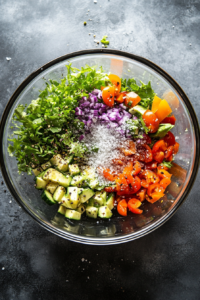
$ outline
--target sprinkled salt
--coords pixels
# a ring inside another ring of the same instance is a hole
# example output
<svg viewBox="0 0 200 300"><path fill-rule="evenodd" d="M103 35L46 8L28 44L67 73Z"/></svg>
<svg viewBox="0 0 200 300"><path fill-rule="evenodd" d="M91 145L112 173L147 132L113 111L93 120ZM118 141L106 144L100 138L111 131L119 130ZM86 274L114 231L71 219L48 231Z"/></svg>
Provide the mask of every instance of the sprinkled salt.
<svg viewBox="0 0 200 300"><path fill-rule="evenodd" d="M6 60L9 61L11 60L11 57L6 57Z"/></svg>
<svg viewBox="0 0 200 300"><path fill-rule="evenodd" d="M12 203L12 201L9 201L9 203Z"/></svg>
<svg viewBox="0 0 200 300"><path fill-rule="evenodd" d="M80 260L83 262L86 260L83 258Z"/></svg>
<svg viewBox="0 0 200 300"><path fill-rule="evenodd" d="M88 155L88 166L90 166L97 170L101 169L101 167L108 168L112 171L114 171L112 163L112 160L116 158L120 158L122 155L119 148L126 142L126 138L124 137L116 131L116 128L107 128L108 125L105 125L97 123L90 128L91 133L86 135L83 141L86 146L90 149L94 147L98 148L98 152L93 152ZM108 182L99 173L97 174L100 184L104 184Z"/></svg>

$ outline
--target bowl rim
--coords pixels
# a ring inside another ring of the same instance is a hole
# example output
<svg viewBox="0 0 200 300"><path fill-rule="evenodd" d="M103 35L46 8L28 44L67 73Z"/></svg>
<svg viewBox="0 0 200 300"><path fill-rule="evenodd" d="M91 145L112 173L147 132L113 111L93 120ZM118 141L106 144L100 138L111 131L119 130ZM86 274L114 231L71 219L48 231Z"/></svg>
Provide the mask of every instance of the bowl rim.
<svg viewBox="0 0 200 300"><path fill-rule="evenodd" d="M200 131L197 117L189 99L177 82L165 71L160 67L151 61L145 58L128 52L112 49L89 49L74 52L58 57L45 64L30 74L18 87L10 98L4 110L0 123L0 166L4 180L14 198L23 209L40 225L44 228L60 237L79 243L93 245L108 245L124 243L130 241L137 239L148 234L161 226L172 217L177 210L185 200L191 189L197 175L200 161ZM13 187L8 175L6 169L3 157L3 136L6 120L10 110L15 100L28 84L38 75L52 66L60 62L79 56L87 55L88 54L107 54L116 55L132 59L138 62L142 63L155 71L160 75L168 82L172 85L174 89L178 92L184 102L190 113L193 123L196 141L196 152L193 171L185 190L178 202L168 213L155 223L149 226L148 225L143 229L139 231L117 237L99 238L95 238L93 237L76 235L71 233L65 232L48 224L35 215L32 211L27 208L27 206L23 203Z"/></svg>

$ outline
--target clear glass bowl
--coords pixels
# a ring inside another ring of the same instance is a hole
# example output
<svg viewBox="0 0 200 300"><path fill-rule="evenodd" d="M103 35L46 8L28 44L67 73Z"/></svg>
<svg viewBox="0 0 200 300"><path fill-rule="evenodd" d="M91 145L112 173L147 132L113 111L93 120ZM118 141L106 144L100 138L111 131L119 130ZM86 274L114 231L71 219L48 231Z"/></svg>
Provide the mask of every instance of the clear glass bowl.
<svg viewBox="0 0 200 300"><path fill-rule="evenodd" d="M145 235L159 227L171 217L186 198L191 188L197 173L199 162L199 128L196 116L188 98L178 84L163 70L153 63L143 58L127 53L115 50L105 49L99 50L95 49L77 52L63 56L52 61L30 75L18 88L10 99L2 117L0 131L1 144L0 153L0 159L2 172L6 182L13 196L24 209L42 226L53 233L67 239L77 242L88 244L101 245L116 244L133 240ZM18 104L28 104L39 96L39 90L45 89L45 82L43 78L60 80L66 73L66 66L70 61L74 67L80 68L87 64L91 66L95 65L102 66L105 72L110 72L118 75L124 78L131 78L133 77L146 83L150 80L155 91L159 97L164 97L169 103L177 120L176 125L173 131L177 141L180 145L180 149L174 161L175 165L171 170L172 174L172 182L168 188L165 197L154 204L146 203L143 215L134 215L130 213L126 218L119 216L116 212L110 220L95 220L84 218L80 221L71 221L66 219L57 213L57 207L50 207L40 199L40 191L36 190L33 185L33 181L34 177L26 174L18 174L16 159L13 157L9 157L7 150L8 142L8 136L12 133L11 122L14 110Z"/></svg>

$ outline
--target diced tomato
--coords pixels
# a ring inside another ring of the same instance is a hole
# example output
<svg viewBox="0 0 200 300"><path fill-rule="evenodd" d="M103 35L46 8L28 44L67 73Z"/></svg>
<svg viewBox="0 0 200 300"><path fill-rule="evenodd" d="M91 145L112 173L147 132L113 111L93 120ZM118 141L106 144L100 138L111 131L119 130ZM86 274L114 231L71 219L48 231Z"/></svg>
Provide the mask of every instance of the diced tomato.
<svg viewBox="0 0 200 300"><path fill-rule="evenodd" d="M136 145L134 141L130 140L128 142L128 149L126 148L124 149L123 147L121 150L124 154L126 156L130 156L136 153Z"/></svg>
<svg viewBox="0 0 200 300"><path fill-rule="evenodd" d="M165 140L160 140L158 141L153 145L152 152L154 154L159 151L163 151L163 152L167 150L167 147L164 141Z"/></svg>
<svg viewBox="0 0 200 300"><path fill-rule="evenodd" d="M179 150L179 143L176 142L174 146L173 153L173 154L177 154Z"/></svg>
<svg viewBox="0 0 200 300"><path fill-rule="evenodd" d="M109 87L105 87L102 92L102 97L105 104L110 107L113 107L114 103L114 96L115 90L114 86L107 86Z"/></svg>
<svg viewBox="0 0 200 300"><path fill-rule="evenodd" d="M160 186L159 182L154 184L150 185L147 190L147 193L149 197L147 197L147 201L151 203L153 203L157 201L162 197L164 196L164 188Z"/></svg>
<svg viewBox="0 0 200 300"><path fill-rule="evenodd" d="M109 186L111 187L106 187L103 189L107 192L116 192L117 191L116 186Z"/></svg>
<svg viewBox="0 0 200 300"><path fill-rule="evenodd" d="M142 212L144 211L137 208L141 206L141 202L137 199L135 198L133 198L129 200L128 203L128 208L132 213L139 214L144 213Z"/></svg>
<svg viewBox="0 0 200 300"><path fill-rule="evenodd" d="M146 126L149 128L150 132L151 133L155 133L158 129L159 125L159 121L156 115L150 110L146 110L144 114L143 113L142 117L144 121Z"/></svg>
<svg viewBox="0 0 200 300"><path fill-rule="evenodd" d="M136 195L139 199L142 203L145 199L146 197L146 189L145 188L141 188L136 194Z"/></svg>
<svg viewBox="0 0 200 300"><path fill-rule="evenodd" d="M115 96L118 96L121 90L121 81L120 77L114 74L112 74L108 75L108 76L113 85L115 89Z"/></svg>
<svg viewBox="0 0 200 300"><path fill-rule="evenodd" d="M169 146L171 146L175 145L176 141L175 142L175 138L172 132L169 131L164 138L165 143Z"/></svg>
<svg viewBox="0 0 200 300"><path fill-rule="evenodd" d="M148 188L149 187L149 183L144 179L142 179L141 182L141 186L145 188Z"/></svg>
<svg viewBox="0 0 200 300"><path fill-rule="evenodd" d="M169 146L165 152L165 156L164 154L165 159L167 159L167 160L172 156L174 148L174 146Z"/></svg>
<svg viewBox="0 0 200 300"><path fill-rule="evenodd" d="M133 167L132 174L132 175L136 175L140 173L141 169L141 164L137 161L136 161Z"/></svg>
<svg viewBox="0 0 200 300"><path fill-rule="evenodd" d="M167 149L166 142L165 144L164 140L160 140L156 142L153 147L152 150L154 160L155 160L160 163L163 161L164 157L164 153Z"/></svg>
<svg viewBox="0 0 200 300"><path fill-rule="evenodd" d="M103 175L107 180L111 181L115 181L115 176L111 173L110 169L103 169Z"/></svg>
<svg viewBox="0 0 200 300"><path fill-rule="evenodd" d="M130 194L135 193L141 188L141 183L140 178L136 176L134 177L129 174L128 176L127 174L127 180L128 184L132 185L131 186L130 190L131 192L132 193Z"/></svg>
<svg viewBox="0 0 200 300"><path fill-rule="evenodd" d="M133 162L129 162L129 164L124 168L123 173L125 175L129 175L133 169Z"/></svg>
<svg viewBox="0 0 200 300"><path fill-rule="evenodd" d="M157 174L161 179L165 178L169 178L170 179L172 175L173 174L170 174L167 170L163 169L157 169Z"/></svg>
<svg viewBox="0 0 200 300"><path fill-rule="evenodd" d="M135 92L130 92L126 94L125 105L129 108L133 107L139 103L141 99Z"/></svg>
<svg viewBox="0 0 200 300"><path fill-rule="evenodd" d="M137 147L137 156L138 160L143 161L146 163L151 162L153 159L152 151L150 147L146 144L142 144Z"/></svg>
<svg viewBox="0 0 200 300"><path fill-rule="evenodd" d="M167 117L161 122L164 123L168 123L174 125L175 125L176 119L174 115L173 115L169 117Z"/></svg>
<svg viewBox="0 0 200 300"><path fill-rule="evenodd" d="M160 180L159 176L152 171L150 170L145 170L139 175L140 177L140 178L145 180L147 184L151 184L158 183ZM143 186L146 187L148 186ZM142 183L141 184L142 186Z"/></svg>
<svg viewBox="0 0 200 300"><path fill-rule="evenodd" d="M160 186L164 188L165 190L166 188L171 182L170 178L168 177L163 178L160 182Z"/></svg>
<svg viewBox="0 0 200 300"><path fill-rule="evenodd" d="M119 103L123 103L125 101L127 92L122 92L116 97L116 101Z"/></svg>
<svg viewBox="0 0 200 300"><path fill-rule="evenodd" d="M118 213L123 216L127 216L127 205L128 207L126 200L122 200L118 202L117 209Z"/></svg>
<svg viewBox="0 0 200 300"><path fill-rule="evenodd" d="M158 163L162 163L162 162L164 159L164 152L160 151L161 152L156 152L154 155L154 161L155 159Z"/></svg>
<svg viewBox="0 0 200 300"><path fill-rule="evenodd" d="M122 166L124 164L122 160L120 159L113 159L112 162L114 165L118 165Z"/></svg>
<svg viewBox="0 0 200 300"><path fill-rule="evenodd" d="M155 161L150 162L145 164L145 169L152 170L157 169L157 164L159 164Z"/></svg>
<svg viewBox="0 0 200 300"><path fill-rule="evenodd" d="M157 169L158 170L164 170L162 169L167 170L169 169L169 168L162 164L158 166Z"/></svg>

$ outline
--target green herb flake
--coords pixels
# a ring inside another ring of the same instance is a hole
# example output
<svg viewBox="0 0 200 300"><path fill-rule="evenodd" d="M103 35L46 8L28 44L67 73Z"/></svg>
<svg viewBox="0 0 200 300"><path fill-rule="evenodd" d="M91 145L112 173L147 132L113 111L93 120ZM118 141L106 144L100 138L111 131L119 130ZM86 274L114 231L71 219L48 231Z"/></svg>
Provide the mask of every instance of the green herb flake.
<svg viewBox="0 0 200 300"><path fill-rule="evenodd" d="M107 35L103 36L103 38L101 39L101 43L106 46L107 45L109 45L109 41L107 39L108 36Z"/></svg>

